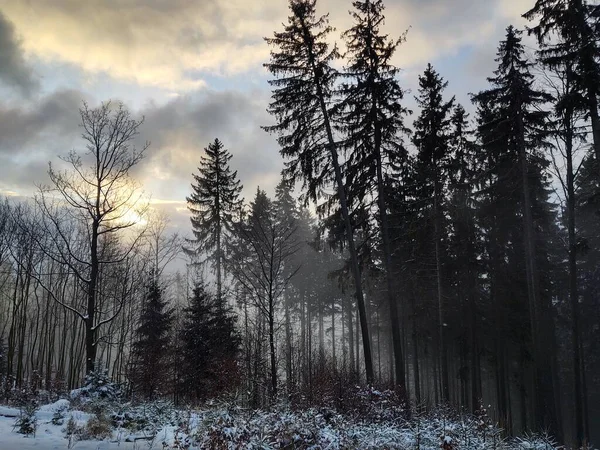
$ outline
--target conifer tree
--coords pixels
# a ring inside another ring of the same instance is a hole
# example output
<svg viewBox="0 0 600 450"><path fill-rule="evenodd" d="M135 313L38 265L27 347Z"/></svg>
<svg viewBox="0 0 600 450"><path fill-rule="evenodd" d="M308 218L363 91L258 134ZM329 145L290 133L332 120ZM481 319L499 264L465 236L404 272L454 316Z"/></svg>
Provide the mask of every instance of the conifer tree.
<svg viewBox="0 0 600 450"><path fill-rule="evenodd" d="M482 392L481 386L479 321L480 313L479 301L481 286L478 280L483 270L480 260L482 249L480 243L482 238L476 214L477 210L473 195L479 173L477 159L479 149L475 142L469 121L469 117L463 106L459 104L454 107L450 121L451 125L449 144L451 153L447 161L448 189L449 193L448 206L449 225L450 229L448 241L449 255L449 277L454 297L458 305L456 320L450 322L465 324L457 330L460 344L459 351L462 363L460 378L464 384L461 404L468 407L473 414L478 408ZM471 387L466 386L468 379ZM467 356L469 360L466 367Z"/></svg>
<svg viewBox="0 0 600 450"><path fill-rule="evenodd" d="M405 164L408 155L401 138L409 132L402 122L408 111L402 104L404 93L397 80L398 69L390 61L403 39L392 40L380 30L384 20L384 6L382 0L359 0L353 2L354 10L350 12L355 22L353 27L343 33L347 47L346 57L349 61L344 73L346 80L341 89L342 102L338 114L338 126L346 138L345 146L348 153L347 172L348 191L352 191L350 197L361 200L373 193L377 201L377 215L385 275L394 353L395 383L405 390L404 360L398 308L397 289L393 280L388 210L385 186L392 171Z"/></svg>
<svg viewBox="0 0 600 450"><path fill-rule="evenodd" d="M146 399L151 400L166 393L171 365L171 341L170 334L173 317L172 310L167 307L167 303L163 298L163 292L155 275L151 274L146 300L143 306L139 325L137 329L137 339L133 345L133 356L132 379L134 392L138 393Z"/></svg>
<svg viewBox="0 0 600 450"><path fill-rule="evenodd" d="M325 187L334 184L337 194L351 261L351 269L354 282L362 334L367 382L373 382L373 370L371 349L361 276L354 237L354 232L350 215L345 182L339 155L340 147L336 141L331 117L333 104L334 84L338 74L331 64L340 56L336 47L331 49L327 39L332 30L326 16L316 17L316 0L290 0L291 13L283 32L275 32L272 38L265 39L272 48L270 62L264 65L276 78L268 81L273 86L272 101L268 110L277 120L277 125L265 127L267 131L277 133L282 155L286 160L285 177L293 181L301 180L306 191L305 200L317 201Z"/></svg>
<svg viewBox="0 0 600 450"><path fill-rule="evenodd" d="M555 175L562 188L562 198L564 205L561 216L566 232L568 260L568 295L571 312L572 360L574 380L575 420L575 428L584 428L576 433L576 441L588 441L589 437L587 423L586 393L583 384L585 366L582 348L582 318L590 315L582 315L580 311L580 269L578 261L583 255L585 246L580 243L585 241L583 229L579 214L582 210L576 204L586 196L585 189L581 189L581 185L590 181L583 182L583 178L594 174L587 169L593 168L595 159L593 147L585 159L579 164L578 150L587 147L586 140L588 133L587 126L583 116L587 114L578 107L581 99L573 75L573 64L567 61L562 67L558 65L546 69L548 74L546 80L555 97L552 119L552 135L554 139L552 151L552 159ZM595 181L600 179L596 174ZM564 255L560 255L561 261Z"/></svg>
<svg viewBox="0 0 600 450"><path fill-rule="evenodd" d="M525 19L539 21L529 31L535 35L541 48L538 53L541 64L555 73L562 73L564 86L568 87L568 93L557 100L556 111L562 119L558 132L569 141L573 140L574 132L571 118L582 112L590 122L595 161L600 161L600 118L598 110L598 96L600 92L600 43L598 39L598 15L600 11L597 4L584 0L537 0L534 6L524 14ZM576 444L578 447L589 441L583 384L583 365L580 341L581 330L577 284L577 248L575 231L576 225L575 221L576 211L574 204L576 196L574 184L574 174L578 171L573 168L572 159L572 142L565 142L565 149L567 153L567 188L570 192L567 199L567 225L570 244L569 254L570 264L570 290L572 322L573 358ZM588 163L588 169L594 165Z"/></svg>
<svg viewBox="0 0 600 450"><path fill-rule="evenodd" d="M592 356L599 353L593 352L594 346L597 350L596 325L599 311L598 290L600 283L600 235L598 231L600 212L600 180L597 176L599 168L598 161L592 151L583 160L575 181L575 202L573 214L577 217L577 228L574 236L577 260L575 278L571 283L577 283L576 296L572 297L571 305L574 367L575 382L578 389L575 406L580 411L576 411L577 441L590 442L590 417L593 417L588 410L588 389L585 382L586 378L590 378L589 398L593 398L592 393L599 384L595 382L594 359L598 368L598 360ZM591 350L586 357L586 347Z"/></svg>
<svg viewBox="0 0 600 450"><path fill-rule="evenodd" d="M182 397L196 403L209 398L215 398L232 387L236 382L238 376L237 365L237 359L241 343L241 339L235 328L235 317L223 299L219 300L208 293L203 283L198 281L195 286L188 305L183 311L184 317L180 335L179 362L181 374L178 387Z"/></svg>
<svg viewBox="0 0 600 450"><path fill-rule="evenodd" d="M216 273L217 290L217 298L221 299L223 295L222 288L223 279L224 249L224 241L231 233L234 220L241 207L242 201L240 197L242 187L237 177L237 171L232 171L229 165L232 156L225 148L220 140L216 139L204 149L205 155L200 158L199 175L193 175L195 182L192 186L193 192L187 199L188 208L192 214L191 220L194 236L194 240L188 240L189 248L183 248L187 253L197 257L206 253Z"/></svg>
<svg viewBox="0 0 600 450"><path fill-rule="evenodd" d="M445 316L445 281L443 262L445 257L444 240L445 233L444 217L445 199L443 194L447 185L447 166L450 153L451 124L450 117L454 103L454 97L447 101L443 100L443 92L447 84L429 63L423 75L419 77L419 96L415 99L421 108L421 112L414 125L413 143L417 149L416 175L419 187L416 200L422 205L424 222L432 225L433 254L435 263L437 307L438 313L438 339L441 376L442 398L445 402L449 402L449 389L447 343L445 336L446 321Z"/></svg>
<svg viewBox="0 0 600 450"><path fill-rule="evenodd" d="M532 420L540 421L536 424L557 430L556 411L552 388L552 366L553 354L547 343L553 341L553 329L550 311L550 295L542 281L544 277L544 267L548 265L543 233L551 232L553 217L548 199L547 162L544 152L548 147L546 136L548 113L543 111L541 106L551 100L551 96L535 88L533 76L530 71L531 63L526 60L520 32L510 25L507 30L505 39L500 43L497 55L498 69L494 72L495 76L488 79L491 88L478 94L473 98L481 109L479 132L483 135L485 153L489 153L486 169L490 175L490 184L486 186L490 208L494 208L491 239L497 239L489 253L494 260L490 269L493 277L500 276L501 266L510 271L522 264L525 268L526 308L514 304L521 311L525 309L529 318L529 334L534 382L531 391L533 408L531 415L522 417L522 421L525 425ZM499 283L491 287L492 292L500 292L499 286L507 280L495 279ZM502 262L513 258L514 262L511 267ZM507 298L507 304L513 304L514 300Z"/></svg>

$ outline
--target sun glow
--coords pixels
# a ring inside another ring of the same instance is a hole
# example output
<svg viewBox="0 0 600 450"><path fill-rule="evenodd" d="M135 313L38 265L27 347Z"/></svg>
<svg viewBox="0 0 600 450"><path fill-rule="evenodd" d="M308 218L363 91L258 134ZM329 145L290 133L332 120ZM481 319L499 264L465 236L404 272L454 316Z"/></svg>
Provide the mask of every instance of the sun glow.
<svg viewBox="0 0 600 450"><path fill-rule="evenodd" d="M138 208L133 207L128 209L124 212L123 212L121 216L118 220L118 222L125 225L130 224L133 226L139 227L147 225L148 221Z"/></svg>
<svg viewBox="0 0 600 450"><path fill-rule="evenodd" d="M113 211L111 222L115 225L126 228L133 227L145 227L148 223L148 213L150 206L150 200L147 195L139 191L136 194L136 187L128 186L121 191L121 198L119 202L119 206Z"/></svg>

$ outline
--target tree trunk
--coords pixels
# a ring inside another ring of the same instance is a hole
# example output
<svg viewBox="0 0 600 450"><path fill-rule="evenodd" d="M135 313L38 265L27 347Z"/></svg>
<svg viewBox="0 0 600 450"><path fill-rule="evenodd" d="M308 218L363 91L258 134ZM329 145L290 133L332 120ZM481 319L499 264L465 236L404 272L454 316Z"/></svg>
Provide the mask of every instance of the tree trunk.
<svg viewBox="0 0 600 450"><path fill-rule="evenodd" d="M94 371L95 367L97 346L96 347L95 336L94 318L95 318L97 282L99 274L98 243L98 234L99 224L95 219L92 228L91 245L90 254L91 258L90 277L87 294L87 308L85 320L85 338L86 360L86 374ZM98 186L98 200L100 195Z"/></svg>
<svg viewBox="0 0 600 450"><path fill-rule="evenodd" d="M355 367L354 333L354 329L352 309L350 306L347 311L347 317L348 323L347 327L348 333L348 342L349 362L348 367L349 365L349 371L351 375L351 379L354 379Z"/></svg>
<svg viewBox="0 0 600 450"><path fill-rule="evenodd" d="M575 204L576 204L573 159L573 143L570 113L567 111L565 123L566 127L565 145L567 169L566 179L567 183L567 205L568 219L567 224L569 249L568 253L569 269L569 295L571 307L572 321L573 366L574 382L575 434L577 449L581 446L585 438L584 433L583 403L582 387L580 331L579 322L579 303L577 265L577 254Z"/></svg>
<svg viewBox="0 0 600 450"><path fill-rule="evenodd" d="M371 349L363 290L361 276L355 244L352 224L350 218L344 182L329 116L321 84L321 71L316 67L313 49L314 41L302 18L301 23L304 33L305 42L308 49L311 68L315 84L317 97L322 113L327 135L329 149L334 170L335 178L342 216L343 217L351 263L351 267L355 288L355 292L357 303L362 336L366 375L368 384L372 384L373 380L373 366Z"/></svg>
<svg viewBox="0 0 600 450"><path fill-rule="evenodd" d="M419 366L419 351L418 338L416 324L415 302L414 295L411 294L411 298L414 318L413 323L413 333L412 337L413 347L413 367L415 391L415 399L417 410L418 411L421 406L421 392Z"/></svg>
<svg viewBox="0 0 600 450"><path fill-rule="evenodd" d="M288 296L285 294L284 303L285 324L286 346L286 382L288 394L290 394L292 390L293 385L292 364L292 334L290 313L289 300Z"/></svg>
<svg viewBox="0 0 600 450"><path fill-rule="evenodd" d="M269 315L268 319L269 329L269 342L270 360L271 382L271 401L275 401L277 397L277 368L276 363L275 340L275 322L274 299L272 293L269 293Z"/></svg>
<svg viewBox="0 0 600 450"><path fill-rule="evenodd" d="M589 112L591 121L592 129L594 152L596 159L596 161L600 161L600 118L598 112L598 102L596 94L594 90L590 88L588 92Z"/></svg>
<svg viewBox="0 0 600 450"><path fill-rule="evenodd" d="M441 393L442 399L445 403L449 403L449 383L448 368L447 347L444 334L445 326L443 293L442 280L441 249L440 250L441 233L439 196L440 196L437 178L434 189L434 232L436 267L437 299L438 303L438 326L439 352L441 379Z"/></svg>
<svg viewBox="0 0 600 450"><path fill-rule="evenodd" d="M335 317L335 298L336 297L332 296L331 313L331 330L332 336L331 340L332 356L332 363L333 369L337 371L337 365L336 344L336 340Z"/></svg>
<svg viewBox="0 0 600 450"><path fill-rule="evenodd" d="M381 224L382 240L382 250L386 275L387 299L390 312L390 318L394 356L395 375L394 380L395 384L400 390L400 396L406 397L406 384L404 366L404 357L402 347L402 338L400 330L400 318L398 310L397 300L394 295L395 290L392 275L391 245L390 243L386 196L383 175L381 148L381 135L379 127L376 127L375 134L375 147L377 167L376 169L377 175L378 205Z"/></svg>
<svg viewBox="0 0 600 450"><path fill-rule="evenodd" d="M216 241L217 251L216 272L217 282L217 296L219 308L223 308L222 301L222 274L221 267L222 263L221 246L221 229L220 220L217 223L217 237ZM217 203L217 208L219 208L218 201Z"/></svg>

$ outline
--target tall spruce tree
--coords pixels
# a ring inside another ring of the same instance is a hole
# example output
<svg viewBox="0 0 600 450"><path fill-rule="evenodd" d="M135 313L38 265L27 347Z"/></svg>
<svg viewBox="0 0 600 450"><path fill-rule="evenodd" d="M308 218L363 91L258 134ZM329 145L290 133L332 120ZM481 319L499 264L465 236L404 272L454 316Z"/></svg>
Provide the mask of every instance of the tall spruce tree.
<svg viewBox="0 0 600 450"><path fill-rule="evenodd" d="M394 281L391 256L392 250L388 216L389 205L386 196L387 177L406 162L407 152L401 137L409 133L403 121L408 111L402 104L404 93L397 80L399 69L392 65L391 60L403 38L392 40L380 30L385 20L383 0L360 0L353 2L354 10L350 12L355 25L342 34L346 42L348 64L344 71L345 82L341 89L342 102L339 106L338 127L346 138L345 145L348 155L347 170L348 190L352 191L350 198L362 200L373 192L377 200L377 216L385 276L393 346L395 383L405 391L405 362L403 354L397 294L399 290Z"/></svg>
<svg viewBox="0 0 600 450"><path fill-rule="evenodd" d="M477 157L479 149L474 140L473 134L466 111L460 104L453 108L451 119L450 144L450 156L447 161L448 187L448 211L450 231L448 240L449 254L448 260L450 269L448 272L452 291L452 297L456 300L457 306L452 324L461 323L466 325L457 330L453 326L459 342L461 393L459 404L468 408L473 414L478 408L482 393L481 382L479 329L480 315L479 307L481 286L479 280L483 268L480 262L482 251L480 243L482 238L476 216L477 210L473 195L478 171Z"/></svg>
<svg viewBox="0 0 600 450"><path fill-rule="evenodd" d="M559 133L569 140L573 140L573 130L568 116L572 117L579 112L584 112L590 121L595 159L600 162L600 117L598 111L598 96L600 92L600 42L598 38L598 4L585 0L537 0L533 8L525 13L524 17L531 21L538 19L537 24L530 30L536 37L541 48L538 55L542 65L557 73L564 73L564 85L568 85L568 95L559 98L556 105L558 114L563 118ZM580 446L589 441L588 422L583 389L583 365L580 342L581 334L579 303L579 296L577 288L577 248L575 232L575 191L572 160L572 143L565 142L565 149L567 153L567 186L569 190L567 202L567 226L569 231L570 287L573 354L575 425L576 445Z"/></svg>
<svg viewBox="0 0 600 450"><path fill-rule="evenodd" d="M170 369L172 365L171 357L171 328L173 320L173 314L163 297L163 292L155 275L151 273L146 299L143 305L139 324L136 331L137 339L133 345L132 359L133 363L132 372L132 383L134 392L151 401L161 395L167 394L167 387L170 381Z"/></svg>
<svg viewBox="0 0 600 450"><path fill-rule="evenodd" d="M546 69L548 82L556 99L553 111L552 134L554 139L553 152L553 166L556 178L560 182L564 204L562 211L563 224L566 228L566 242L568 257L568 293L571 318L570 325L572 348L571 352L574 383L575 441L589 442L589 428L586 424L588 415L584 382L584 371L585 365L582 348L582 319L590 316L580 314L580 295L582 291L579 285L580 271L578 260L583 256L585 245L580 244L586 240L579 218L579 213L584 211L577 207L580 198L586 197L585 189L581 189L582 176L587 177L594 173L587 170L594 167L595 156L592 148L580 166L578 152L586 147L587 125L583 117L586 113L579 108L582 96L577 92L577 88L573 75L573 64L567 61L562 67L558 65ZM596 174L595 180L600 179Z"/></svg>
<svg viewBox="0 0 600 450"><path fill-rule="evenodd" d="M590 422L598 418L588 404L599 397L597 369L600 365L597 357L598 341L596 336L600 302L598 293L600 284L600 235L599 231L600 203L600 180L597 176L600 166L594 154L590 153L582 162L575 181L575 214L577 218L577 233L575 237L577 261L576 281L579 287L576 291L579 295L571 301L573 348L574 360L577 356L580 361L574 361L575 367L574 375L578 384L580 397L576 398L576 408L581 408L576 417L577 440L583 443L591 442L594 433L598 436L597 429L590 426ZM591 381L586 383L587 378Z"/></svg>
<svg viewBox="0 0 600 450"><path fill-rule="evenodd" d="M414 125L413 142L417 150L416 176L419 186L416 200L422 205L422 217L427 225L431 226L429 240L433 235L433 255L435 267L435 278L438 318L438 337L439 359L441 371L441 391L443 401L449 402L448 345L445 335L446 324L445 313L445 286L446 282L444 273L445 245L444 238L446 234L444 220L445 199L444 194L448 182L447 167L450 155L451 119L454 97L447 101L443 97L443 91L448 85L429 63L423 75L419 77L419 95L416 99L421 111Z"/></svg>
<svg viewBox="0 0 600 450"><path fill-rule="evenodd" d="M520 32L510 25L507 30L505 39L500 43L497 55L498 68L489 80L491 88L473 97L480 107L480 132L484 141L484 151L489 152L486 169L490 175L487 200L493 216L491 238L495 242L490 249L492 280L491 292L501 293L500 286L506 282L497 277L501 274L502 267L511 273L517 266L525 267L524 295L529 300L525 305L513 304L515 297L491 300L527 313L529 318L528 345L522 341L521 355L530 354L533 384L530 390L531 408L522 410L521 424L525 428L535 425L557 431L556 405L553 392L553 347L547 345L554 340L550 300L551 293L544 282L548 263L545 233L550 233L554 219L549 199L546 169L548 163L544 151L548 148L546 128L548 113L543 111L542 106L551 100L551 96L535 88L530 62L526 60ZM505 291L519 292L518 282L513 286L506 286ZM518 325L510 323L510 316L506 317L508 330ZM521 401L525 402L526 392L523 386ZM514 266L506 266L505 262L514 259ZM505 392L509 393L510 385L507 380ZM510 274L516 281L522 277Z"/></svg>
<svg viewBox="0 0 600 450"><path fill-rule="evenodd" d="M216 273L217 291L217 298L222 300L223 292L223 265L225 256L223 240L231 233L234 219L240 210L242 202L240 195L242 187L237 177L237 171L232 171L229 165L232 156L218 138L204 149L205 153L200 159L199 174L194 176L195 182L192 186L193 192L187 199L189 210L192 214L191 220L194 236L194 240L188 240L189 247L183 249L189 254L197 257L207 253Z"/></svg>
<svg viewBox="0 0 600 450"><path fill-rule="evenodd" d="M282 155L287 159L284 173L291 181L302 180L307 200L317 201L327 186L335 184L351 261L351 269L354 282L363 341L366 374L368 383L373 382L373 367L362 281L347 198L347 191L339 155L340 147L336 141L331 117L333 104L334 84L338 74L331 64L340 56L336 48L330 48L327 39L333 28L328 24L328 16L316 17L316 0L290 0L291 14L282 32L275 32L272 38L265 39L272 48L270 62L264 65L276 78L269 81L273 89L269 111L277 120L277 125L265 127L267 131L277 133Z"/></svg>

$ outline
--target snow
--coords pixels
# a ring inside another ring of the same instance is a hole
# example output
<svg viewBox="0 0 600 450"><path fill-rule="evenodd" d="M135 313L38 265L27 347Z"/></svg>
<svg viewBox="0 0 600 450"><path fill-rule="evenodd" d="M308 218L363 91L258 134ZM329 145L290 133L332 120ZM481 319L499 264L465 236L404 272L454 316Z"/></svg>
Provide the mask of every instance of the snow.
<svg viewBox="0 0 600 450"><path fill-rule="evenodd" d="M69 443L62 430L65 426L54 425L50 422L57 404L43 406L36 415L38 422L38 428L35 437L31 436L27 437L13 431L14 420L19 414L19 410L15 408L4 407L0 407L0 448L4 450L42 450L69 449ZM79 450L83 450L134 449L134 444L105 441L81 441L74 444L71 448ZM84 424L91 415L80 411L72 411L67 414L72 414L77 422ZM68 401L62 400L56 403L63 403ZM156 446L157 449L161 447Z"/></svg>
<svg viewBox="0 0 600 450"><path fill-rule="evenodd" d="M21 412L16 407L0 406L0 450L51 450L58 449L95 450L187 449L194 450L201 448L267 448L295 447L339 449L347 448L368 449L392 448L401 449L418 447L422 450L436 450L440 448L469 448L475 450L525 448L533 450L553 450L557 448L538 438L526 437L507 442L496 433L500 431L492 426L483 437L479 421L475 419L441 417L434 414L411 422L366 422L317 409L293 411L282 409L271 411L247 411L235 406L214 406L202 411L177 411L164 402L133 406L129 404L116 405L117 411L103 411L104 415L122 418L124 423L128 420L129 428L113 429L111 437L103 440L82 440L70 442L65 436L65 425L72 416L76 424L83 427L97 416L75 409L69 410L71 403L64 399L39 408L36 414L38 426L35 436L26 437L14 431L14 422ZM55 425L51 422L57 411L63 411L64 425ZM134 431L136 421L147 424L142 430Z"/></svg>
<svg viewBox="0 0 600 450"><path fill-rule="evenodd" d="M38 426L35 436L25 436L14 432L14 423L21 411L17 408L0 406L0 450L28 450L32 449L39 450L71 449L81 450L140 449L140 442L124 442L123 433L114 433L113 439L100 441L96 440L71 442L71 448L64 432L65 425L55 425L51 423L54 413L61 408L68 408L70 404L69 400L63 399L54 403L41 406L35 415L38 421ZM82 411L72 410L65 413L65 424L71 416L77 425L84 426L93 415ZM157 439L153 446L145 444L143 448L150 449L162 449L162 442Z"/></svg>

